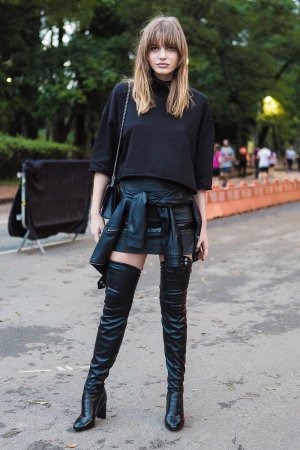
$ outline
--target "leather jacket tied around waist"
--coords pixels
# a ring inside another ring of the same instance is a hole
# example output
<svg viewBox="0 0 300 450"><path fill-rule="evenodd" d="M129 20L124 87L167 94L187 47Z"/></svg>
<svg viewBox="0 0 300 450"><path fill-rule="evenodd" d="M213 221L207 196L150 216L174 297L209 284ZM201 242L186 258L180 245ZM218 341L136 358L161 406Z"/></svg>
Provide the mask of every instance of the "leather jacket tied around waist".
<svg viewBox="0 0 300 450"><path fill-rule="evenodd" d="M112 216L106 224L94 250L89 262L102 276L98 282L98 289L105 288L105 276L108 262L122 228L125 216L128 212L127 225L127 244L134 248L144 248L147 231L147 203L155 205L161 221L162 239L166 266L175 267L182 265L183 253L181 235L178 229L174 215L173 207L181 205L192 205L194 219L196 224L195 229L195 247L201 230L201 217L197 206L191 193L181 190L175 190L161 197L156 193L151 193L144 191L135 194L124 190L121 184L120 191L120 199ZM193 258L193 262L198 259L196 252L194 247Z"/></svg>

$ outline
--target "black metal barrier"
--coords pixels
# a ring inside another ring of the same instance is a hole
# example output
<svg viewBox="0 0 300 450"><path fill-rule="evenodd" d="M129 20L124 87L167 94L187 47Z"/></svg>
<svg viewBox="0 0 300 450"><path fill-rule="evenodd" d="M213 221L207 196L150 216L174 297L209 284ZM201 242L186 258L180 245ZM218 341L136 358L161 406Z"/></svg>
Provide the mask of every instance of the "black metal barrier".
<svg viewBox="0 0 300 450"><path fill-rule="evenodd" d="M23 246L26 239L37 240L41 250L43 251L39 242L39 238L45 238L61 232L70 233L85 233L87 225L92 191L92 175L88 170L89 160L26 160L23 164L20 176L22 180L12 205L9 216L8 229L10 236L25 237L19 249Z"/></svg>

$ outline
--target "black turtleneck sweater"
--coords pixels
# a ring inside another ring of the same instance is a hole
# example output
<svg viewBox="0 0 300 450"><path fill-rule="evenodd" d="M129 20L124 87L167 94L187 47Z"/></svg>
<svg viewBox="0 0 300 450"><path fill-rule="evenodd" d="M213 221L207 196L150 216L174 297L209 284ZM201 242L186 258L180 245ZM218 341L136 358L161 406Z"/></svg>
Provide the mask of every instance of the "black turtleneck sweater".
<svg viewBox="0 0 300 450"><path fill-rule="evenodd" d="M148 176L177 182L189 188L195 193L199 190L210 190L212 183L212 168L214 137L214 126L207 97L197 90L190 88L194 104L185 111L182 118L176 118L166 112L166 102L169 90L170 82L153 78L152 87L155 96L156 106L146 113L138 116L134 100L130 97L124 126L116 175L117 182L126 177ZM92 172L101 172L109 176L112 174L119 136L119 131L122 119L128 86L127 82L120 82L113 88L102 114L101 122L95 138L89 169Z"/></svg>

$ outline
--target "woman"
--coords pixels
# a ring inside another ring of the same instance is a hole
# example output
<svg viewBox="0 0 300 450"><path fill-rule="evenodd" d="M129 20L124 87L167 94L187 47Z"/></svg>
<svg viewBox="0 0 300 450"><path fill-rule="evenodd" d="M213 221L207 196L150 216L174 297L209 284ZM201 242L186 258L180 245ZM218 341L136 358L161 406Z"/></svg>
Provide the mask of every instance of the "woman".
<svg viewBox="0 0 300 450"><path fill-rule="evenodd" d="M278 164L277 153L273 150L271 150L271 155L269 161L269 171L270 177L274 178L274 174L276 165Z"/></svg>
<svg viewBox="0 0 300 450"><path fill-rule="evenodd" d="M246 176L247 165L249 158L248 152L246 147L240 147L239 150L239 161L238 172L238 176L241 177L245 178Z"/></svg>
<svg viewBox="0 0 300 450"><path fill-rule="evenodd" d="M121 142L122 149L117 166L117 180L120 184L120 200L110 220L105 224L99 210L105 188L113 172L117 145L128 89L127 83L121 82L114 87L103 112L100 126L95 141L89 170L95 172L91 214L91 230L101 254L98 261L102 278L99 287L106 286L104 307L96 339L93 356L83 392L81 414L72 426L78 432L95 426L95 417L106 418L106 396L104 382L117 356L124 334L136 287L148 253L159 255L161 268L160 287L160 299L165 353L168 376L168 386L165 425L171 431L178 431L184 426L183 392L187 332L186 327L186 296L193 261L197 260L199 251L205 259L208 254L208 243L205 210L205 190L211 189L214 134L214 128L207 97L188 86L188 50L184 34L178 20L173 17L159 16L151 21L142 31L136 54L134 73Z"/></svg>
<svg viewBox="0 0 300 450"><path fill-rule="evenodd" d="M214 146L213 168L213 184L217 186L219 185L220 169L222 160L222 156L219 143L215 143Z"/></svg>

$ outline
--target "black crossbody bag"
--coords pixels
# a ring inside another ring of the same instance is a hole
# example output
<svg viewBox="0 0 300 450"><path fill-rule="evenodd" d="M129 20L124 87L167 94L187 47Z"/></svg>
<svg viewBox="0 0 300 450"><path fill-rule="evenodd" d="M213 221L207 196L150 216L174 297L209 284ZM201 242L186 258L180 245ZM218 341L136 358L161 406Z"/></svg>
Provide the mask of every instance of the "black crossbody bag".
<svg viewBox="0 0 300 450"><path fill-rule="evenodd" d="M126 100L124 108L123 116L121 125L118 143L116 155L114 164L113 173L111 179L106 187L103 197L102 204L100 210L101 215L106 219L110 219L116 207L118 202L119 190L119 185L115 184L116 175L116 171L121 141L122 135L126 114L129 99L130 91L130 81L128 81L128 88Z"/></svg>

